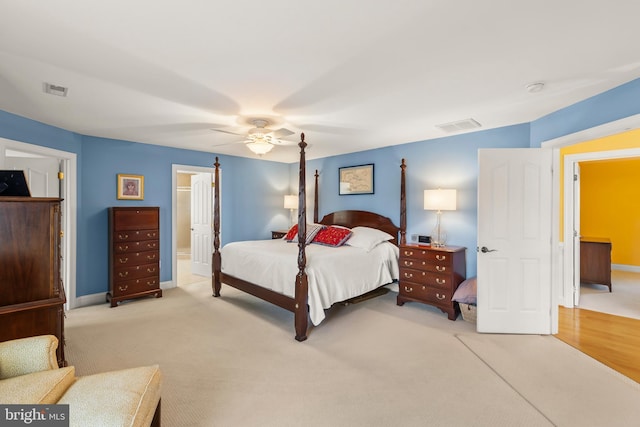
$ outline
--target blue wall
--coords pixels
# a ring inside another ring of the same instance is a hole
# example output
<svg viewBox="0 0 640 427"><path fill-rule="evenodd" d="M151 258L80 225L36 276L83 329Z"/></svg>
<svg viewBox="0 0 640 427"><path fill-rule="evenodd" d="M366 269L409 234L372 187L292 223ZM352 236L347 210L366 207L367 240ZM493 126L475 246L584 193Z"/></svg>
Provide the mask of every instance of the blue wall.
<svg viewBox="0 0 640 427"><path fill-rule="evenodd" d="M405 157L407 164L407 238L414 234L430 234L435 222L435 212L423 211L423 189L451 187L458 189L458 211L443 212L443 226L448 230L448 243L467 247L467 275L476 275L477 149L485 148L539 147L543 141L640 113L640 78L529 123L307 161L307 182L312 186L315 169L320 171L320 216L335 210L348 209L370 210L386 215L399 224L399 190L400 160ZM109 206L138 204L160 206L161 218L161 280L166 281L171 278L171 164L210 166L214 163L215 154L85 136L0 111L0 137L76 153L78 158L77 296L107 292L107 210ZM286 228L289 214L282 207L283 195L297 189L297 164L287 164L221 155L222 243L240 240L269 238L270 230ZM338 167L375 163L375 195L338 196ZM145 175L145 200L141 202L118 201L115 194L116 176L119 172ZM308 204L311 209L314 193L308 192Z"/></svg>
<svg viewBox="0 0 640 427"><path fill-rule="evenodd" d="M8 113L0 111L0 137L75 153L78 161L78 179L76 297L108 291L108 253L107 210L109 206L159 206L161 221L161 281L171 280L172 274L172 228L172 164L212 167L216 154L125 141L84 136ZM289 165L281 163L219 155L221 166L221 243L237 240L270 238L270 230L287 227L288 213L282 208L283 196L288 190ZM118 173L140 174L145 176L145 192L143 201L116 200L116 177Z"/></svg>
<svg viewBox="0 0 640 427"><path fill-rule="evenodd" d="M478 148L529 148L529 124L522 124L513 126L406 144L315 160L307 160L307 182L312 186L315 170L319 170L319 217L336 210L349 209L369 210L387 216L398 226L400 219L400 170L401 159L406 158L407 241L411 242L411 234L431 235L436 221L436 213L423 209L423 193L424 189L452 188L457 190L457 211L442 212L442 224L448 235L447 244L467 247L467 275L476 275L476 255ZM374 183L375 193L371 195L338 195L338 167L374 163ZM307 197L308 211L312 212L313 194L311 190ZM297 175L297 165L292 165L292 175ZM293 181L297 189L297 176ZM310 212L309 221L313 218Z"/></svg>
<svg viewBox="0 0 640 427"><path fill-rule="evenodd" d="M107 208L111 206L160 206L161 281L170 281L172 276L172 164L211 167L215 161L215 154L116 140L88 137L84 137L82 142L83 160L85 167L81 175L84 189L83 194L82 212L78 221L78 261L77 294L84 295L101 292L108 290L108 255ZM261 239L270 237L270 222L256 221L252 214L259 211L266 218L287 220L282 208L282 196L285 192L288 170L285 164L218 155L221 166L221 244L236 240ZM118 173L140 174L145 176L144 201L116 200L116 177ZM251 183L246 183L249 176Z"/></svg>

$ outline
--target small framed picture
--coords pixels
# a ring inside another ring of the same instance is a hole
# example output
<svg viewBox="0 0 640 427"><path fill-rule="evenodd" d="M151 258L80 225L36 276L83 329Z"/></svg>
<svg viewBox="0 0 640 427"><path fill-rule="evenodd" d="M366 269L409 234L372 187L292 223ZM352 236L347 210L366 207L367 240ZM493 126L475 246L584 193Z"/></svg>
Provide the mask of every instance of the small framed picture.
<svg viewBox="0 0 640 427"><path fill-rule="evenodd" d="M144 200L144 175L117 174L117 199L124 200Z"/></svg>
<svg viewBox="0 0 640 427"><path fill-rule="evenodd" d="M362 165L339 168L339 195L370 194L374 194L374 164Z"/></svg>

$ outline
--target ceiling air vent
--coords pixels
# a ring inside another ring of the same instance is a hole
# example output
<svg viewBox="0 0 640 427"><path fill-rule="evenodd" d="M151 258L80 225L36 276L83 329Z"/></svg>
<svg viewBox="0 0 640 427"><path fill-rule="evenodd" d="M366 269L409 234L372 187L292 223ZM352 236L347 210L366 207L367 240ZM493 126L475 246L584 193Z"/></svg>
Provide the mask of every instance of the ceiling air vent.
<svg viewBox="0 0 640 427"><path fill-rule="evenodd" d="M69 88L44 82L43 86L44 88L44 92L53 95L59 96L66 97L68 89Z"/></svg>
<svg viewBox="0 0 640 427"><path fill-rule="evenodd" d="M466 119L448 123L437 125L435 126L448 133L452 133L456 132L469 130L474 129L481 127L481 124L473 119L469 118L470 119Z"/></svg>

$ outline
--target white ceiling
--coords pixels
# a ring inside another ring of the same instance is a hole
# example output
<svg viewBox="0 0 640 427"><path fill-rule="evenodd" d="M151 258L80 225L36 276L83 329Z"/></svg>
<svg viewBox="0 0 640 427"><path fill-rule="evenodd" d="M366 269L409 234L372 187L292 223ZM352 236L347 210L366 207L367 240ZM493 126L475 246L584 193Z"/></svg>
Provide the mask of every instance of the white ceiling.
<svg viewBox="0 0 640 427"><path fill-rule="evenodd" d="M473 117L485 129L530 121L621 84L640 77L640 24L640 1L545 0L527 1L499 0L269 0L108 0L0 0L0 109L82 134L256 158L241 142L244 137L210 130L247 131L247 117L270 117L275 127L306 133L309 159L446 136L436 125ZM262 158L292 163L298 159L297 146L278 146ZM44 94L43 82L69 87L67 98ZM524 86L535 81L545 81L544 91L529 94Z"/></svg>

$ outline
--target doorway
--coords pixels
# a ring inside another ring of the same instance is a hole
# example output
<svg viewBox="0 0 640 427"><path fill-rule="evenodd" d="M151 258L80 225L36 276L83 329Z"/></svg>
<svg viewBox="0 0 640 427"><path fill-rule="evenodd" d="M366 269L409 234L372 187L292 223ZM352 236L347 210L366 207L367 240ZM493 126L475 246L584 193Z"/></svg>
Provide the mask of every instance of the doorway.
<svg viewBox="0 0 640 427"><path fill-rule="evenodd" d="M565 247L567 251L565 259L565 297L564 306L569 308L579 306L581 286L580 281L580 226L579 222L580 214L580 198L579 177L575 177L569 173L565 173L564 182L564 237ZM634 148L608 151L590 152L568 155L564 159L564 165L565 171L571 171L578 170L580 163L584 162L617 159L628 159L640 157L640 147Z"/></svg>
<svg viewBox="0 0 640 427"><path fill-rule="evenodd" d="M625 317L640 319L640 264L637 257L638 218L637 212L640 189L636 186L640 172L640 157L623 157L614 159L581 161L578 176L579 188L576 204L579 208L576 215L579 219L579 230L583 241L587 235L593 240L603 243L581 243L580 252L580 279L574 303L578 308ZM608 259L598 257L594 251L603 251L605 256L610 253L610 269ZM583 270L586 275L595 273L595 276L582 276ZM606 283L612 283L611 292ZM596 259L585 258L593 254Z"/></svg>
<svg viewBox="0 0 640 427"><path fill-rule="evenodd" d="M184 165L173 165L172 228L172 283L174 287L187 285L211 279L212 224L213 218L211 191L214 170L210 168Z"/></svg>

